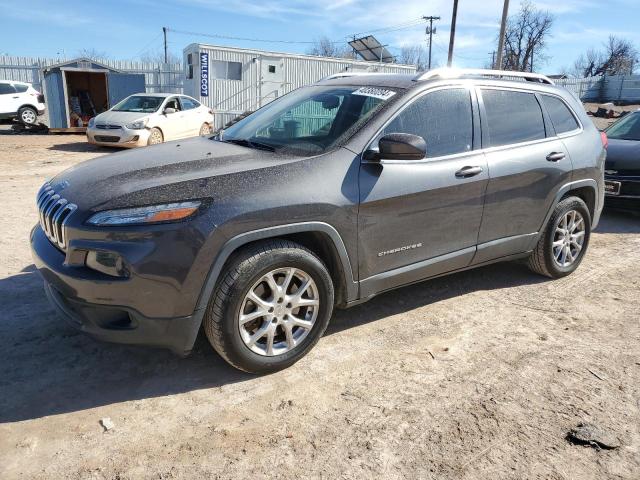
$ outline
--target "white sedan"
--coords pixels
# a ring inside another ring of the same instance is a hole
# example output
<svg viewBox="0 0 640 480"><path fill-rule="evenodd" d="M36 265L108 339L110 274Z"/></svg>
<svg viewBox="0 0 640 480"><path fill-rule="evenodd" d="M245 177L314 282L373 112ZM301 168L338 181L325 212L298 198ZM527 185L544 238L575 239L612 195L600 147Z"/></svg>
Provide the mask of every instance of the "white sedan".
<svg viewBox="0 0 640 480"><path fill-rule="evenodd" d="M158 144L167 141L202 135L210 134L213 128L213 112L207 107L202 105L194 99L185 95L173 94L148 93L129 96L107 111L100 114L90 120L86 132L89 143L106 146L123 147L134 147Z"/></svg>

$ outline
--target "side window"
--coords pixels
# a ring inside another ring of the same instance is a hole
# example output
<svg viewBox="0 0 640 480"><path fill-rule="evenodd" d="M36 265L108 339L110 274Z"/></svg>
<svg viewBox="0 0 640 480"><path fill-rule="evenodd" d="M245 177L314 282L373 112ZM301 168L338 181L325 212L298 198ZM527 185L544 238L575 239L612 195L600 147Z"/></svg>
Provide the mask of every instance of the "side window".
<svg viewBox="0 0 640 480"><path fill-rule="evenodd" d="M473 140L473 118L470 93L466 88L453 88L429 93L419 98L401 112L383 131L382 135L393 133L409 133L423 137L427 142L427 158L466 152L472 150Z"/></svg>
<svg viewBox="0 0 640 480"><path fill-rule="evenodd" d="M8 83L0 83L0 95L16 93L16 91L12 85Z"/></svg>
<svg viewBox="0 0 640 480"><path fill-rule="evenodd" d="M196 101L188 97L181 97L180 99L183 109L184 110L188 110L197 108L197 107L201 105Z"/></svg>
<svg viewBox="0 0 640 480"><path fill-rule="evenodd" d="M578 129L579 125L573 114L569 108L560 98L547 95L542 95L543 102L555 129L556 133L559 134L569 132Z"/></svg>
<svg viewBox="0 0 640 480"><path fill-rule="evenodd" d="M242 80L242 63L238 62L232 62L216 60L211 61L211 72L212 76L216 79L229 80Z"/></svg>
<svg viewBox="0 0 640 480"><path fill-rule="evenodd" d="M29 85L19 84L14 84L13 86L18 93L23 93L27 91L29 87L27 86Z"/></svg>
<svg viewBox="0 0 640 480"><path fill-rule="evenodd" d="M493 147L536 140L545 138L545 127L541 108L534 94L530 93L503 90L483 89L482 95L487 116L487 126L489 134L489 146Z"/></svg>
<svg viewBox="0 0 640 480"><path fill-rule="evenodd" d="M164 108L172 108L176 110L176 111L180 111L181 109L180 103L177 97L171 97L167 102Z"/></svg>

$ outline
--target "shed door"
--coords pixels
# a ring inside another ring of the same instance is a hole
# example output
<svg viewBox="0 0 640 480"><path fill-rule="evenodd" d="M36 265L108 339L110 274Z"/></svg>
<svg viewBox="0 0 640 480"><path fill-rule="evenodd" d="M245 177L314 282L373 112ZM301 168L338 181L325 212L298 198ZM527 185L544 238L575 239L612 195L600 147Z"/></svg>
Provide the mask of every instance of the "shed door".
<svg viewBox="0 0 640 480"><path fill-rule="evenodd" d="M113 106L121 100L132 94L141 93L145 93L145 78L144 74L120 73L109 72L107 75L108 83L108 89L109 107Z"/></svg>
<svg viewBox="0 0 640 480"><path fill-rule="evenodd" d="M276 99L284 93L284 60L280 57L261 56L260 86L260 96L259 105L262 106Z"/></svg>
<svg viewBox="0 0 640 480"><path fill-rule="evenodd" d="M64 92L64 87L62 73L59 69L45 73L44 77L45 81L45 96L47 108L47 114L49 118L49 128L68 128L68 121L66 111L67 110Z"/></svg>

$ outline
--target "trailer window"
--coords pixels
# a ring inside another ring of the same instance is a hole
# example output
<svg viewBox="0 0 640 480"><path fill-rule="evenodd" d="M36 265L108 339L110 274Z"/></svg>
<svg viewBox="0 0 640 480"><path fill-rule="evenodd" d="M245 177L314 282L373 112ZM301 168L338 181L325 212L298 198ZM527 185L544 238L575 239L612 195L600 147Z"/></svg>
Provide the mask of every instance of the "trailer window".
<svg viewBox="0 0 640 480"><path fill-rule="evenodd" d="M211 72L212 76L216 79L227 80L242 80L242 63L236 62L214 60L211 63Z"/></svg>

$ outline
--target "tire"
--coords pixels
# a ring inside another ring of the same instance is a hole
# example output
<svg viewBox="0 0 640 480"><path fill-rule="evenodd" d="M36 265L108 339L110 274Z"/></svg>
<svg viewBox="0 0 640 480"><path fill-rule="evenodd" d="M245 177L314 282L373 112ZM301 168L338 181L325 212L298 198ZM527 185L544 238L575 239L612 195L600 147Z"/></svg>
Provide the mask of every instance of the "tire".
<svg viewBox="0 0 640 480"><path fill-rule="evenodd" d="M211 127L208 123L204 122L200 128L199 135L202 136L210 135L212 131Z"/></svg>
<svg viewBox="0 0 640 480"><path fill-rule="evenodd" d="M164 142L164 138L161 130L155 127L150 130L150 132L149 137L147 141L147 145L149 146L163 143Z"/></svg>
<svg viewBox="0 0 640 480"><path fill-rule="evenodd" d="M589 210L583 200L577 197L572 196L562 199L555 208L534 250L528 260L528 265L531 270L537 273L554 279L566 276L574 272L580 264L588 248L591 229L591 219ZM572 212L576 212L573 223L575 233L570 233L572 227L571 218ZM583 241L578 252L576 249L581 235ZM583 220L583 228L580 222L579 217ZM581 227L583 234L579 235ZM563 245L564 238L568 238Z"/></svg>
<svg viewBox="0 0 640 480"><path fill-rule="evenodd" d="M34 125L37 123L37 119L38 115L36 110L31 107L21 107L18 112L18 118L23 124L28 125Z"/></svg>
<svg viewBox="0 0 640 480"><path fill-rule="evenodd" d="M324 333L332 313L334 301L334 289L330 274L321 260L305 247L290 241L275 239L257 243L241 251L233 257L221 274L204 316L203 323L206 334L215 351L235 368L254 374L262 374L277 371L292 365L308 353ZM307 287L298 302L309 304L317 300L317 306L305 306L291 309L297 289L303 285L302 274L313 281L306 282ZM271 274L280 289L289 280L287 293L275 294L264 278ZM251 291L257 296L271 297L263 305L262 311L265 315L260 314L258 305L249 298ZM312 327L290 326L295 322L304 322ZM250 321L240 323L241 314L247 318L255 317ZM259 337L260 333L273 329L273 335L266 333ZM276 302L281 296L285 299L280 303ZM314 318L307 321L297 317ZM258 337L252 345L250 338ZM285 326L292 332L286 335ZM269 337L272 347L269 354ZM265 305L271 305L270 311Z"/></svg>

